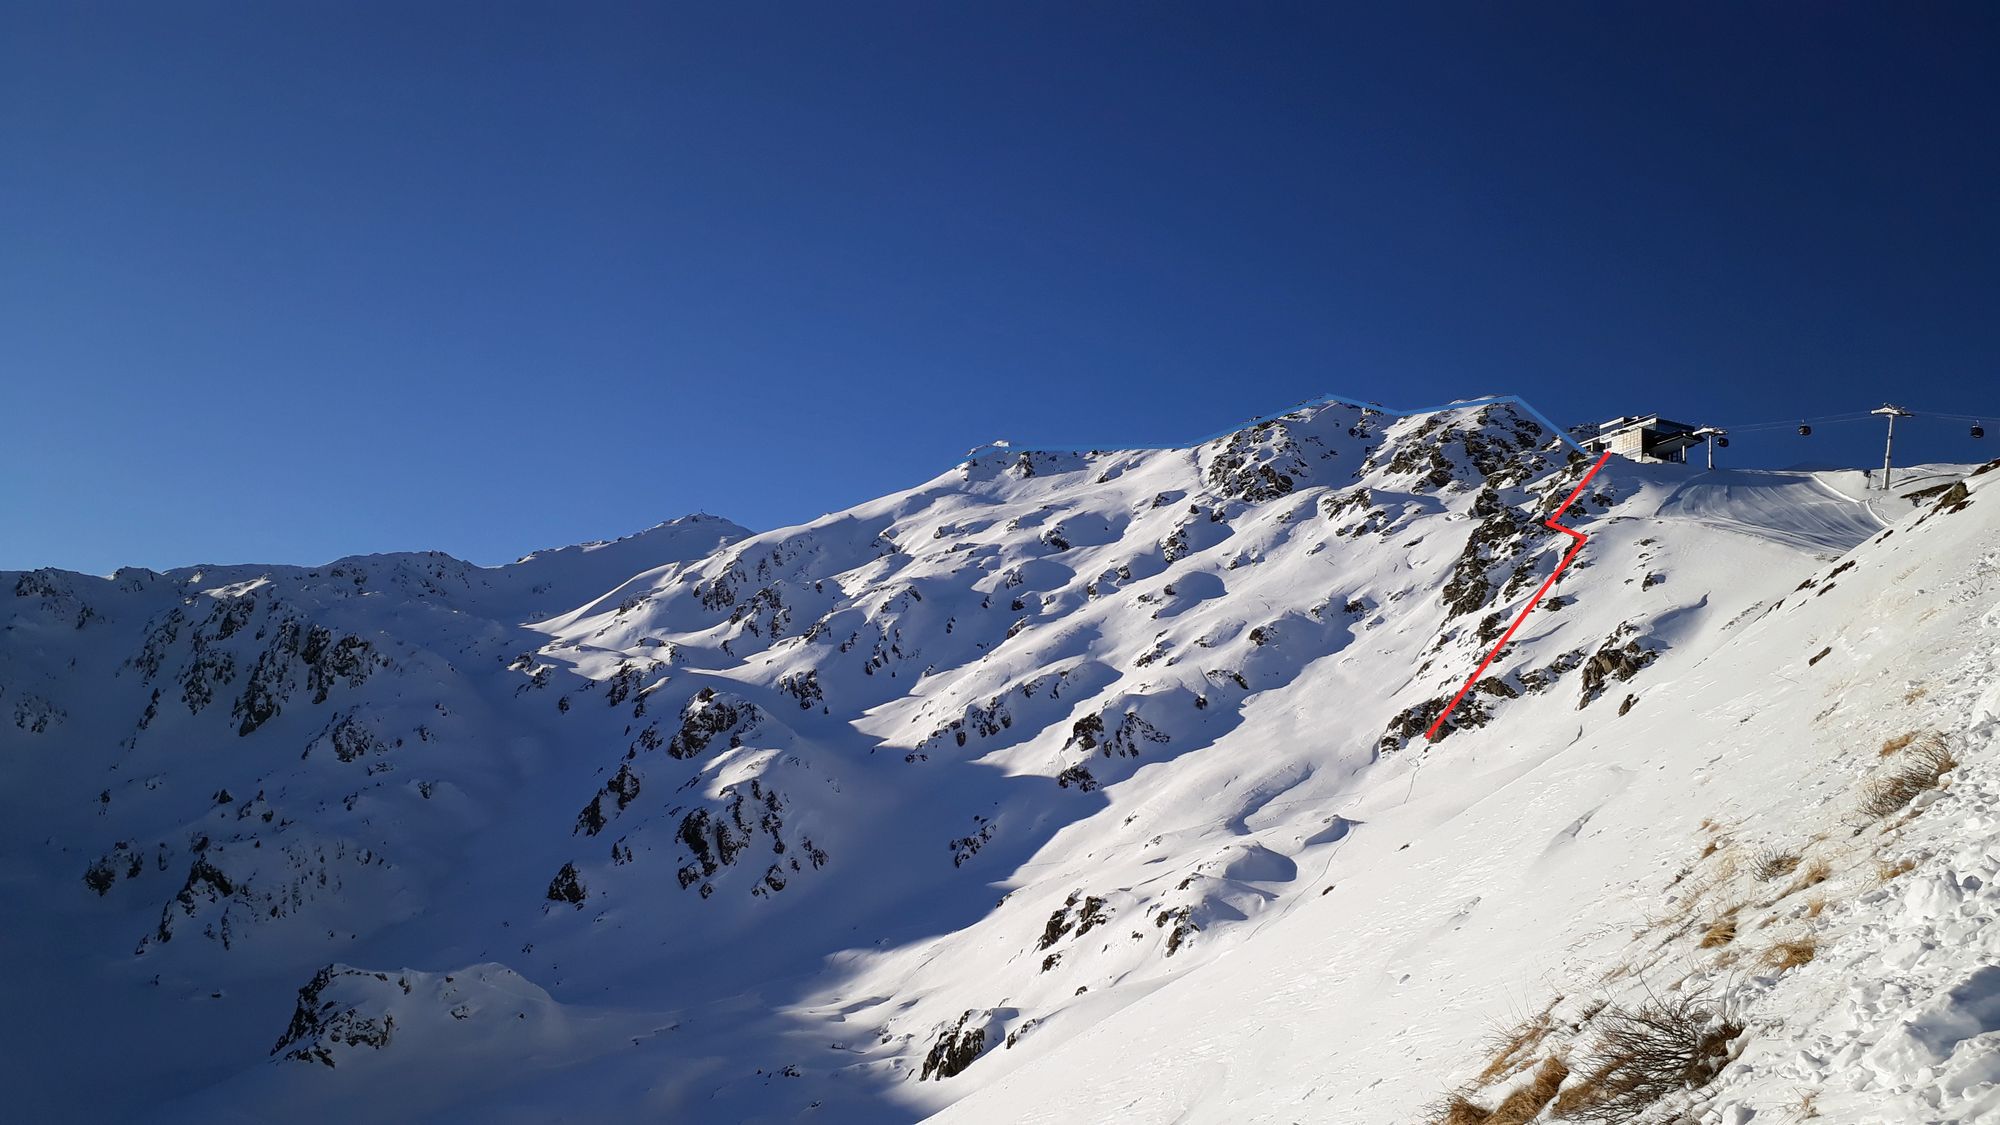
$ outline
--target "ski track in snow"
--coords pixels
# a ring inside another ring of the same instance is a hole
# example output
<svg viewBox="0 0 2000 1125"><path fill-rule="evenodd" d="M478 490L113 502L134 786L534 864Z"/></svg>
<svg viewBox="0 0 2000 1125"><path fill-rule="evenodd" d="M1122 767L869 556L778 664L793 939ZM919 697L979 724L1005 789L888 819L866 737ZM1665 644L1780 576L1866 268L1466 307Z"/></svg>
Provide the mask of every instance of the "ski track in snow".
<svg viewBox="0 0 2000 1125"><path fill-rule="evenodd" d="M1736 472L1724 484L1697 479L1677 488L1658 509L1661 516L1699 520L1709 525L1831 555L1843 554L1879 532L1885 524L1869 509L1826 488L1815 478L1805 474Z"/></svg>

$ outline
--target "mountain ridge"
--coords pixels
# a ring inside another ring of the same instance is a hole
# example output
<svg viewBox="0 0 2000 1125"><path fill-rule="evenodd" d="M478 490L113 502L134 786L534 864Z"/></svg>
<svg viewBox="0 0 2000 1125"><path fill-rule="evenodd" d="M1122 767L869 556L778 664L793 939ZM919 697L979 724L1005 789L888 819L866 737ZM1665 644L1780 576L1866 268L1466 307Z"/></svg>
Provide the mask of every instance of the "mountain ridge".
<svg viewBox="0 0 2000 1125"><path fill-rule="evenodd" d="M1155 991L1192 977L1300 909L1385 799L1432 758L1419 735L1569 542L1538 521L1582 476L1582 459L1525 410L1490 401L1409 418L1338 403L1299 409L1194 447L1090 453L1016 450L970 458L928 482L794 527L754 533L708 516L672 522L608 544L538 552L496 569L417 552L296 569L231 567L93 580L42 571L0 575L15 595L0 647L11 836L5 886L49 914L48 934L0 938L11 963L37 965L77 1012L74 1028L6 1046L43 1065L50 1116L77 1106L55 1092L115 1013L139 1042L193 1019L214 1047L160 1049L136 1082L187 1121L246 1116L297 1097L397 1115L369 1091L436 1067L422 1116L463 1120L641 1107L729 1119L918 1116L993 1082ZM1592 543L1442 732L1441 753L1509 731L1621 720L1648 682L1666 682L1864 528L1805 474L1722 474L1801 522L1762 530L1696 469L1614 463L1569 513ZM479 1017L458 976L533 999L506 1035ZM569 1059L530 1088L474 1079L526 1051ZM70 948L90 949L95 983L82 984Z"/></svg>

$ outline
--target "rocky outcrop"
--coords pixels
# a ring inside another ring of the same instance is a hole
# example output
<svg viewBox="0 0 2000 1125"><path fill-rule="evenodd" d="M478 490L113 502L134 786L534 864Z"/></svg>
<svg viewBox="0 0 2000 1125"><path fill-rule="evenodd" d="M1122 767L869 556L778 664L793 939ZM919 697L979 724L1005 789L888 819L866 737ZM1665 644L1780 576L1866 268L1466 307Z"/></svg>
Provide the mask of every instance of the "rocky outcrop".
<svg viewBox="0 0 2000 1125"><path fill-rule="evenodd" d="M550 883L546 895L547 899L552 902L563 902L580 908L587 897L587 891L580 878L574 863L565 863Z"/></svg>
<svg viewBox="0 0 2000 1125"><path fill-rule="evenodd" d="M1209 456L1204 473L1205 482L1220 496L1250 503L1259 503L1289 495L1309 474L1309 466L1289 428L1282 421L1270 421L1239 431L1222 440Z"/></svg>
<svg viewBox="0 0 2000 1125"><path fill-rule="evenodd" d="M336 1066L335 1051L341 1047L379 1050L390 1045L396 1025L393 1014L385 1012L377 1016L364 1015L357 1007L326 995L342 978L370 976L361 970L331 965L320 970L300 992L289 1026L269 1053L292 1061L317 1062L331 1068ZM387 974L371 974L383 983L389 981Z"/></svg>
<svg viewBox="0 0 2000 1125"><path fill-rule="evenodd" d="M1601 695L1611 683L1628 681L1657 658L1658 652L1643 649L1636 639L1629 639L1633 629L1628 625L1620 629L1582 664L1582 691L1578 709L1584 708Z"/></svg>
<svg viewBox="0 0 2000 1125"><path fill-rule="evenodd" d="M713 688L703 687L683 709L681 726L666 744L666 752L675 759L691 759L709 748L712 743L726 735L730 747L740 746L742 737L756 724L759 713L754 704L716 692Z"/></svg>
<svg viewBox="0 0 2000 1125"><path fill-rule="evenodd" d="M974 1062L987 1049L986 1028L980 1025L969 1025L977 1014L976 1010L967 1010L955 1023L941 1028L924 1060L919 1077L920 1081L950 1078L962 1072Z"/></svg>

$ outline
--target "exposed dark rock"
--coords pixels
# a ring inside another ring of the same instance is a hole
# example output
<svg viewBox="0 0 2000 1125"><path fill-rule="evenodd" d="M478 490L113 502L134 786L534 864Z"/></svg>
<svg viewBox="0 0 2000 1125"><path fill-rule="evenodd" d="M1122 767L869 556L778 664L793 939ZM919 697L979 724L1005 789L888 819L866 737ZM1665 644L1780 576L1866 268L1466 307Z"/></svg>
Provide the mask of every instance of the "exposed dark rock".
<svg viewBox="0 0 2000 1125"><path fill-rule="evenodd" d="M1657 658L1658 652L1642 649L1636 640L1626 640L1623 645L1618 644L1619 637L1630 629L1624 626L1582 665L1582 696L1578 706L1580 710L1601 695L1610 682L1626 682Z"/></svg>
<svg viewBox="0 0 2000 1125"><path fill-rule="evenodd" d="M814 706L823 704L824 696L815 670L809 669L802 672L790 673L781 678L778 684L779 689L797 700L801 709L809 709Z"/></svg>
<svg viewBox="0 0 2000 1125"><path fill-rule="evenodd" d="M1209 460L1203 477L1212 488L1223 497L1254 503L1280 498L1291 493L1299 480L1308 475L1308 466L1289 430L1279 422L1268 422L1234 433L1225 439Z"/></svg>
<svg viewBox="0 0 2000 1125"><path fill-rule="evenodd" d="M385 1011L379 1020L364 1016L354 1007L342 1007L338 1002L323 999L324 993L339 977L367 975L353 969L339 969L331 965L321 969L300 992L291 1023L269 1053L291 1060L321 1063L330 1068L335 1066L332 1046L365 1046L379 1050L390 1044L395 1024L393 1015Z"/></svg>
<svg viewBox="0 0 2000 1125"><path fill-rule="evenodd" d="M1105 900L1095 896L1087 896L1078 912L1075 936L1080 938L1097 926L1108 922L1108 915L1104 912Z"/></svg>
<svg viewBox="0 0 2000 1125"><path fill-rule="evenodd" d="M1080 890L1071 894L1060 909L1052 913L1037 946L1037 950L1046 950L1069 933L1073 928L1074 924L1069 916L1071 910L1081 896Z"/></svg>
<svg viewBox="0 0 2000 1125"><path fill-rule="evenodd" d="M1099 784L1092 773L1086 765L1080 763L1067 767L1059 772L1056 778L1059 787L1066 788L1073 784L1082 792L1089 793L1099 788Z"/></svg>
<svg viewBox="0 0 2000 1125"><path fill-rule="evenodd" d="M1131 710L1124 713L1115 729L1107 737L1102 714L1086 715L1075 722L1063 749L1078 747L1085 751L1101 748L1105 756L1139 757L1141 742L1163 743L1170 741L1169 737Z"/></svg>
<svg viewBox="0 0 2000 1125"><path fill-rule="evenodd" d="M942 1028L926 1057L919 1076L920 1081L936 1078L940 1080L958 1075L983 1053L985 1046L985 1027L966 1027L976 1012L968 1009L954 1025Z"/></svg>
<svg viewBox="0 0 2000 1125"><path fill-rule="evenodd" d="M386 752L388 748L385 742L359 719L355 711L337 715L308 746L306 754L323 743L331 749L337 760L347 764L367 755Z"/></svg>
<svg viewBox="0 0 2000 1125"><path fill-rule="evenodd" d="M1379 753L1390 753L1401 749L1414 741L1421 739L1451 703L1450 697L1440 697L1408 708L1392 720L1378 744ZM1479 706L1474 695L1469 692L1438 729L1437 741L1441 741L1454 731L1484 726L1492 716Z"/></svg>
<svg viewBox="0 0 2000 1125"><path fill-rule="evenodd" d="M600 793L591 800L580 813L573 829L573 834L580 832L587 836L596 836L608 822L602 808L602 794Z"/></svg>
<svg viewBox="0 0 2000 1125"><path fill-rule="evenodd" d="M975 815L973 819L978 826L974 833L952 840L949 845L953 855L953 866L959 867L975 856L990 839L994 831L994 825L984 816Z"/></svg>
<svg viewBox="0 0 2000 1125"><path fill-rule="evenodd" d="M713 740L725 733L730 733L730 747L741 746L741 737L756 721L758 711L754 704L719 696L713 688L703 687L683 709L681 727L669 740L666 747L668 754L677 759L693 758L706 749Z"/></svg>
<svg viewBox="0 0 2000 1125"><path fill-rule="evenodd" d="M565 863L551 882L546 896L550 901L567 902L580 908L585 900L587 892L579 877L574 863Z"/></svg>
<svg viewBox="0 0 2000 1125"><path fill-rule="evenodd" d="M1561 676L1581 665L1584 660L1584 652L1579 649L1562 654L1542 668L1525 670L1518 674L1517 679L1525 690L1532 693L1542 691L1553 685Z"/></svg>
<svg viewBox="0 0 2000 1125"><path fill-rule="evenodd" d="M1199 931L1199 927L1192 921L1192 906L1184 906L1160 911L1155 917L1156 928L1173 927L1168 935L1164 955L1171 957L1182 947L1188 937Z"/></svg>

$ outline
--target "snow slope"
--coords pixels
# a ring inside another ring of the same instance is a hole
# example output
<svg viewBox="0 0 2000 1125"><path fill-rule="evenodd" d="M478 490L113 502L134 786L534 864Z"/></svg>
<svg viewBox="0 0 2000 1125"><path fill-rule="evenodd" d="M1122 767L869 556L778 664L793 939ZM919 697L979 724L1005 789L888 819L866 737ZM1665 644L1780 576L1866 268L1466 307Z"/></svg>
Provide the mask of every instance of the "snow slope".
<svg viewBox="0 0 2000 1125"><path fill-rule="evenodd" d="M1659 514L1781 542L1829 556L1841 555L1888 525L1872 509L1824 486L1819 475L1774 471L1736 471L1717 479L1699 479L1680 484L1659 504Z"/></svg>
<svg viewBox="0 0 2000 1125"><path fill-rule="evenodd" d="M1630 715L1532 746L1533 766L1498 784L1478 784L1479 760L1518 756L1519 731L1477 731L1450 748L1460 776L1416 785L1407 798L1340 810L1368 825L1325 873L1328 889L1239 956L1158 992L943 1115L941 1120L1408 1121L1488 1061L1490 1036L1558 1000L1571 1016L1594 1000L1669 990L1727 995L1752 1028L1739 1057L1692 1105L1690 1121L1790 1120L1808 1094L1820 1118L1841 1123L2000 1120L2000 985L1996 980L2000 783L2000 508L1983 494L2000 476L1987 476L1966 507L1872 539L1805 593L1787 597L1642 699ZM1962 763L1946 787L1918 797L1919 815L1882 820L1860 813L1857 780L1884 772L1878 745L1912 731L1941 731ZM1716 918L1737 900L1758 948L1808 937L1819 945L1812 963L1785 972L1729 946L1708 953L1689 940L1688 923ZM1675 911L1729 856L1763 851L1826 862L1827 881L1798 890L1728 875Z"/></svg>
<svg viewBox="0 0 2000 1125"><path fill-rule="evenodd" d="M0 1026L0 1070L37 1120L311 1120L911 1120L942 1109L969 1119L1407 1121L1470 1070L1493 1014L1542 1003L1558 981L1630 961L1660 979L1637 921L1715 817L1742 846L1808 827L1811 794L1834 797L1864 746L1785 732L1898 726L1887 702L1822 711L1832 675L1901 699L1844 648L1799 672L1799 645L1843 636L1907 646L1967 619L1862 630L1904 586L1878 579L1891 565L1967 571L1991 505L1975 502L1894 532L1819 476L1611 464L1568 513L1590 545L1431 745L1419 737L1569 543L1538 524L1588 468L1530 416L1498 403L1398 420L1352 406L1315 406L1190 449L983 455L902 493L762 535L699 516L618 541L481 569L440 555L381 556L313 568L223 567L93 578L47 570L0 578L0 842L0 890L31 923L0 928L24 1018ZM1804 1064L1758 1053L1797 1032L1753 1039L1718 1087L1750 1102ZM1865 1048L1893 1005L1826 993ZM1823 961L1737 991L1779 1013ZM1869 948L1862 890L1815 916ZM1868 565L1792 590L1848 550ZM1910 1002L1941 1003L1929 977L1911 977ZM1869 1072L1908 1086L1908 1059Z"/></svg>

